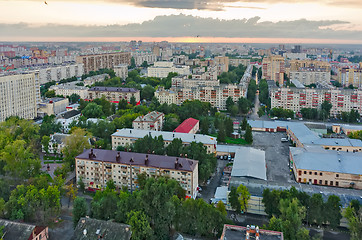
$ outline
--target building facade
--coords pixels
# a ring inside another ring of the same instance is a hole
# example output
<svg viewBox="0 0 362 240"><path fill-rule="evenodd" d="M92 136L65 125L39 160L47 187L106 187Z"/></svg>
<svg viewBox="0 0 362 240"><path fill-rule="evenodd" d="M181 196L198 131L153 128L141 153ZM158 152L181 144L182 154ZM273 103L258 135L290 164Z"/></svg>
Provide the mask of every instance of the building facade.
<svg viewBox="0 0 362 240"><path fill-rule="evenodd" d="M155 111L152 111L144 116L140 116L135 119L132 124L134 129L139 129L157 131L162 131L163 127L164 117L164 113L159 112Z"/></svg>
<svg viewBox="0 0 362 240"><path fill-rule="evenodd" d="M332 104L331 115L335 116L344 112L349 112L354 109L362 115L362 90L342 89L308 89L286 88L270 88L269 93L271 100L271 108L277 107L276 108L280 107L284 109L288 109L292 110L297 113L303 108L319 108L324 101L328 101Z"/></svg>
<svg viewBox="0 0 362 240"><path fill-rule="evenodd" d="M266 57L263 59L262 64L262 78L266 79L267 80L271 80L280 84L278 85L283 85L284 80L285 66L285 61L283 57L279 55L271 55L273 56Z"/></svg>
<svg viewBox="0 0 362 240"><path fill-rule="evenodd" d="M126 52L115 52L113 53L106 53L89 55L77 56L76 58L76 62L78 63L82 63L84 66L84 71L85 73L89 73L91 71L97 71L97 70L106 68L111 69L120 64L125 64L130 65L131 58L131 54Z"/></svg>
<svg viewBox="0 0 362 240"><path fill-rule="evenodd" d="M198 132L199 128L199 120L192 118L188 118L179 125L173 132L186 133L192 134L196 134Z"/></svg>
<svg viewBox="0 0 362 240"><path fill-rule="evenodd" d="M153 67L148 67L147 72L148 70L147 76L150 77L166 78L167 77L169 73L174 72L179 74L180 75L188 75L190 74L190 70L189 66L174 66L173 62L165 62L161 61L163 62L155 62Z"/></svg>
<svg viewBox="0 0 362 240"><path fill-rule="evenodd" d="M158 100L161 103L159 104L163 104L165 103L169 105L172 104L177 104L177 95L175 91L170 90L166 90L162 87L159 87L159 89L155 91L154 95Z"/></svg>
<svg viewBox="0 0 362 240"><path fill-rule="evenodd" d="M137 140L149 135L154 138L155 137L163 136L162 137L164 141L166 147L176 138L181 139L184 146L190 145L193 142L199 142L203 144L206 148L208 153L216 153L216 146L217 142L215 137L207 136L209 135L195 134L179 133L175 132L157 131L144 130L134 129L129 129L123 128L125 129L117 129L117 132L111 135L112 143L112 150L116 150L118 146L126 147L131 145Z"/></svg>
<svg viewBox="0 0 362 240"><path fill-rule="evenodd" d="M126 64L119 64L121 65L114 66L114 70L116 74L117 77L119 77L124 80L128 77L128 65Z"/></svg>
<svg viewBox="0 0 362 240"><path fill-rule="evenodd" d="M83 64L79 63L73 63L69 64L65 64L57 66L51 66L37 69L36 71L39 71L39 78L40 84L44 84L48 82L55 81L57 82L63 79L65 79L73 77L81 77L84 73Z"/></svg>
<svg viewBox="0 0 362 240"><path fill-rule="evenodd" d="M49 89L52 90L54 90L56 95L67 97L65 96L71 96L72 94L76 94L80 96L81 99L87 99L88 97L88 88L84 86L79 86L75 85L75 82L71 82L69 83L65 83L51 86Z"/></svg>
<svg viewBox="0 0 362 240"><path fill-rule="evenodd" d="M349 87L347 86L352 85L361 89L362 89L362 68L356 68L358 69L352 68L339 68L338 71L338 78L337 76L338 82L342 84L342 86Z"/></svg>
<svg viewBox="0 0 362 240"><path fill-rule="evenodd" d="M315 84L319 84L323 86L330 84L331 75L330 71L325 71L321 69L312 69L304 68L306 69L301 69L298 71L291 71L290 74L290 79L293 80L297 80L301 83L305 85Z"/></svg>
<svg viewBox="0 0 362 240"><path fill-rule="evenodd" d="M136 89L132 88L128 88L108 87L102 87L96 86L98 87L93 87L88 90L88 94L89 100L93 100L97 98L102 98L100 97L105 96L107 100L116 103L123 99L127 100L127 102L130 102L131 98L134 97L136 102L140 102L140 91Z"/></svg>
<svg viewBox="0 0 362 240"><path fill-rule="evenodd" d="M66 107L69 106L69 99L67 98L62 98L54 97L56 98L51 98L46 100L46 101L41 103L39 106L39 113L45 114L50 116L51 115L56 115L63 112L66 112Z"/></svg>
<svg viewBox="0 0 362 240"><path fill-rule="evenodd" d="M195 199L198 185L198 161L185 158L172 157L168 156L127 152L119 152L110 150L94 149L88 149L75 158L75 169L77 183L81 178L87 188L100 189L105 188L108 181L113 180L116 186L120 188L127 187L134 190L138 188L138 179L137 175L144 173L149 177L164 176L174 179L179 182L181 186L186 190L186 195Z"/></svg>
<svg viewBox="0 0 362 240"><path fill-rule="evenodd" d="M0 76L0 122L11 116L17 116L21 118L28 119L33 119L37 117L37 104L40 97L40 91L37 78L34 72L29 74L8 75Z"/></svg>

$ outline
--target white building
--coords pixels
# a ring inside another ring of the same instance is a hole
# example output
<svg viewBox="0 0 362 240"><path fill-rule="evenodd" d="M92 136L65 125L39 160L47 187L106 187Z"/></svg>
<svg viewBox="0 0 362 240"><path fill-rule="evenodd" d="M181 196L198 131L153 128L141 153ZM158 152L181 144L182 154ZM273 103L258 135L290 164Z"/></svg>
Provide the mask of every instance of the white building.
<svg viewBox="0 0 362 240"><path fill-rule="evenodd" d="M144 116L140 116L136 118L133 122L133 128L135 129L152 130L157 131L161 131L163 127L164 118L164 114L160 112L154 111L152 111Z"/></svg>
<svg viewBox="0 0 362 240"><path fill-rule="evenodd" d="M167 77L170 72L175 72L179 74L180 75L188 75L190 74L190 70L189 66L174 66L172 62L165 62L161 61L163 62L155 62L153 67L148 67L148 72L147 76L150 77L154 77L163 78Z"/></svg>
<svg viewBox="0 0 362 240"><path fill-rule="evenodd" d="M135 65L138 66L140 66L145 62L150 65L151 64L155 64L153 63L157 61L157 56L155 54L149 53L133 53L132 55L135 61Z"/></svg>
<svg viewBox="0 0 362 240"><path fill-rule="evenodd" d="M165 103L169 105L172 104L177 104L177 96L176 92L175 92L171 90L165 90L164 88L160 87L154 94L155 96L161 104Z"/></svg>
<svg viewBox="0 0 362 240"><path fill-rule="evenodd" d="M11 116L17 116L21 118L28 119L33 119L37 117L37 104L40 99L40 95L38 81L36 78L35 73L28 73L30 74L7 75L0 76L0 122Z"/></svg>
<svg viewBox="0 0 362 240"><path fill-rule="evenodd" d="M81 99L87 99L88 97L88 88L83 86L79 86L75 85L77 83L75 82L69 82L71 83L67 83L56 85L54 85L49 88L50 90L54 90L56 95L61 95L65 97L67 96L71 96L72 94L76 94L80 96Z"/></svg>
<svg viewBox="0 0 362 240"><path fill-rule="evenodd" d="M128 76L128 65L126 64L119 64L121 65L114 66L114 70L116 74L116 76L121 78L122 79L126 79Z"/></svg>
<svg viewBox="0 0 362 240"><path fill-rule="evenodd" d="M91 86L97 82L101 82L105 80L106 76L107 78L111 77L109 75L105 73L106 74L102 74L88 77L83 81L85 87L86 86Z"/></svg>
<svg viewBox="0 0 362 240"><path fill-rule="evenodd" d="M36 69L34 70L39 71L39 78L40 84L44 84L48 82L55 81L60 81L60 80L69 78L74 77L81 77L84 73L84 71L83 64L73 63L69 64L67 64L56 66L49 66Z"/></svg>
<svg viewBox="0 0 362 240"><path fill-rule="evenodd" d="M292 80L296 79L297 80L301 83L305 85L316 84L320 84L324 86L330 84L330 82L331 76L330 71L322 71L318 69L302 69L304 70L296 71L291 71L290 74L290 79Z"/></svg>

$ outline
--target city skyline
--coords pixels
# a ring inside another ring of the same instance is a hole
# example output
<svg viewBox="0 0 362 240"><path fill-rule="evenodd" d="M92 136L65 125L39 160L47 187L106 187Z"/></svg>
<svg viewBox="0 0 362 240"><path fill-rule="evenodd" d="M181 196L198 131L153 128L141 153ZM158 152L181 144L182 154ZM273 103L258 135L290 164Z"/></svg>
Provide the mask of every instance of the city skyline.
<svg viewBox="0 0 362 240"><path fill-rule="evenodd" d="M362 43L362 20L359 16L362 5L359 1L320 1L316 3L309 1L260 0L252 2L248 0L205 1L199 0L175 1L125 1L121 0L107 1L47 1L47 5L41 1L4 1L0 3L0 7L3 11L0 19L1 41L77 41L127 41L133 37L146 41L156 41L164 39L174 42L216 42L284 43L335 43L358 44Z"/></svg>

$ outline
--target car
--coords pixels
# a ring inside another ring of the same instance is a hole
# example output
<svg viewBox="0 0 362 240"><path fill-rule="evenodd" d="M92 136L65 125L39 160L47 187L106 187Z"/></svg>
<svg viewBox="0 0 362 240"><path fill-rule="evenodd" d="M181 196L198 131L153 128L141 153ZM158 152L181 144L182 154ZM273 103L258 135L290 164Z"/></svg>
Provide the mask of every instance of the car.
<svg viewBox="0 0 362 240"><path fill-rule="evenodd" d="M287 121L291 121L291 118L287 118Z"/></svg>
<svg viewBox="0 0 362 240"><path fill-rule="evenodd" d="M277 120L278 118L279 117L275 117L271 118L271 120Z"/></svg>
<svg viewBox="0 0 362 240"><path fill-rule="evenodd" d="M299 121L303 121L303 118L299 118Z"/></svg>
<svg viewBox="0 0 362 240"><path fill-rule="evenodd" d="M290 141L286 138L281 138L281 142L287 142Z"/></svg>

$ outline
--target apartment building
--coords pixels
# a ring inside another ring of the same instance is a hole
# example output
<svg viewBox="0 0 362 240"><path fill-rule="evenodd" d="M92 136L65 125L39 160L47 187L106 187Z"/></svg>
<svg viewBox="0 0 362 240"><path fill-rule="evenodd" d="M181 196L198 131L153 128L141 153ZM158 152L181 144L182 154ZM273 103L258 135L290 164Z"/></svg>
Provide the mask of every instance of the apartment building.
<svg viewBox="0 0 362 240"><path fill-rule="evenodd" d="M155 61L154 66L148 67L147 72L148 70L147 76L150 77L166 78L170 72L174 72L179 74L180 75L188 75L190 74L190 70L189 66L181 66L183 65L176 66L171 62L162 61L160 62L156 62Z"/></svg>
<svg viewBox="0 0 362 240"><path fill-rule="evenodd" d="M66 107L69 106L69 100L68 98L64 98L54 97L56 98L45 99L47 100L41 103L40 103L38 111L39 111L39 114L49 115L56 115L63 112L66 112Z"/></svg>
<svg viewBox="0 0 362 240"><path fill-rule="evenodd" d="M220 84L219 80L215 79L208 79L201 77L204 75L192 75L192 78L190 79L185 75L181 76L177 76L173 78L172 79L172 88L181 87L195 87L200 85L205 86L219 86Z"/></svg>
<svg viewBox="0 0 362 240"><path fill-rule="evenodd" d="M75 170L77 183L81 178L87 188L98 189L104 189L108 181L113 180L116 186L120 188L127 187L134 190L138 188L138 179L137 175L144 173L149 177L164 176L174 179L179 182L181 186L186 190L186 195L195 199L198 185L198 161L193 160L186 158L173 157L160 155L146 154L130 152L119 152L110 150L94 149L88 149L75 158Z"/></svg>
<svg viewBox="0 0 362 240"><path fill-rule="evenodd" d="M114 70L115 72L117 77L119 77L124 80L128 77L128 65L126 64L122 64L114 66Z"/></svg>
<svg viewBox="0 0 362 240"><path fill-rule="evenodd" d="M352 85L361 89L362 89L362 68L351 68L346 67L342 68L339 68L338 71L338 76L337 78L338 82L342 84L342 86L347 86Z"/></svg>
<svg viewBox="0 0 362 240"><path fill-rule="evenodd" d="M136 129L128 129L118 129L115 133L111 135L112 143L112 150L116 150L118 146L126 147L134 143L138 139L145 137L146 135L150 135L152 138L162 136L164 141L165 145L166 146L171 143L174 139L178 138L182 140L182 142L185 146L190 144L193 142L201 142L206 148L208 153L216 153L216 145L217 143L216 138L207 135L197 134L179 133L175 132L155 131L144 130Z"/></svg>
<svg viewBox="0 0 362 240"><path fill-rule="evenodd" d="M84 86L91 86L97 82L103 82L105 79L110 77L109 75L105 73L106 74L102 74L88 77L87 78L83 80Z"/></svg>
<svg viewBox="0 0 362 240"><path fill-rule="evenodd" d="M123 99L127 100L128 102L130 101L132 97L134 97L136 102L140 102L140 91L136 89L132 88L128 88L108 87L104 87L96 86L98 87L93 87L88 90L88 94L89 100L93 100L97 98L102 98L100 97L105 96L107 100L116 103Z"/></svg>
<svg viewBox="0 0 362 240"><path fill-rule="evenodd" d="M162 87L159 87L158 90L155 91L154 95L158 100L161 103L159 104L163 104L165 103L169 105L172 104L177 104L177 93L171 90L166 90Z"/></svg>
<svg viewBox="0 0 362 240"><path fill-rule="evenodd" d="M316 69L320 69L320 71L330 72L331 71L331 67L330 63L324 61L320 61L316 60L304 59L306 60L292 60L289 62L290 66L290 71L293 72L298 71L301 69L312 68Z"/></svg>
<svg viewBox="0 0 362 240"><path fill-rule="evenodd" d="M229 68L229 58L227 57L218 56L213 59L214 61L214 66L216 66L218 71L218 75L219 75L223 72L228 72Z"/></svg>
<svg viewBox="0 0 362 240"><path fill-rule="evenodd" d="M38 82L38 80L35 73L31 73L27 74L5 75L0 76L0 122L11 116L17 116L21 118L28 119L33 119L37 117L37 104L40 99L40 92Z"/></svg>
<svg viewBox="0 0 362 240"><path fill-rule="evenodd" d="M230 58L229 60L229 64L236 67L240 65L240 64L246 66L248 66L250 63L250 59L236 58L237 59L233 58Z"/></svg>
<svg viewBox="0 0 362 240"><path fill-rule="evenodd" d="M290 74L290 79L292 80L296 80L305 85L315 84L319 84L323 86L330 84L331 75L330 71L325 71L324 69L316 68L301 68L297 71L291 71Z"/></svg>
<svg viewBox="0 0 362 240"><path fill-rule="evenodd" d="M362 153L340 152L337 154L333 151L317 148L312 148L290 148L290 159L293 167L295 178L299 183L307 183L317 185L331 186L358 189L362 189L362 170L360 162L362 158Z"/></svg>
<svg viewBox="0 0 362 240"><path fill-rule="evenodd" d="M155 54L149 53L145 52L147 53L132 53L132 57L133 57L135 61L135 65L139 67L140 66L145 62L150 65L151 64L155 64L153 63L157 61L157 56Z"/></svg>
<svg viewBox="0 0 362 240"><path fill-rule="evenodd" d="M84 73L83 64L72 63L70 64L65 64L57 66L50 66L38 68L34 68L34 70L39 71L39 78L40 84L44 84L48 82L55 81L60 81L60 80L69 78L74 77L81 77Z"/></svg>
<svg viewBox="0 0 362 240"><path fill-rule="evenodd" d="M109 69L113 69L113 67L118 65L121 64L126 64L130 65L131 58L131 54L126 52L115 52L111 53L106 53L89 55L77 56L76 58L76 62L78 63L82 63L84 66L84 71L85 73L89 73L91 71L96 71L100 69L108 68Z"/></svg>
<svg viewBox="0 0 362 240"><path fill-rule="evenodd" d="M135 119L132 124L134 129L139 129L157 131L162 131L163 127L164 117L164 113L159 112L155 111L152 111L144 116L140 116Z"/></svg>
<svg viewBox="0 0 362 240"><path fill-rule="evenodd" d="M285 66L285 61L283 57L279 55L271 55L273 56L266 57L263 59L262 64L262 78L266 79L267 80L271 80L280 84L278 85L283 85L284 80Z"/></svg>
<svg viewBox="0 0 362 240"><path fill-rule="evenodd" d="M270 88L269 93L271 100L271 108L279 107L292 110L297 113L303 108L319 108L324 101L328 101L332 104L331 115L335 116L344 112L349 112L352 110L357 110L362 116L362 90L342 89L309 89L287 88Z"/></svg>
<svg viewBox="0 0 362 240"><path fill-rule="evenodd" d="M171 89L177 93L177 102L178 106L187 100L199 100L203 102L208 102L214 107L216 107L222 110L226 109L226 101L228 97L232 98L235 103L241 97L246 97L247 89L243 85L235 84L221 84L217 86L206 86L184 87L179 87Z"/></svg>
<svg viewBox="0 0 362 240"><path fill-rule="evenodd" d="M87 99L88 97L88 88L84 86L78 86L77 87L76 82L68 82L70 83L65 83L51 86L49 89L50 90L54 90L56 95L67 97L65 96L71 96L72 94L76 94L80 96L81 99Z"/></svg>

